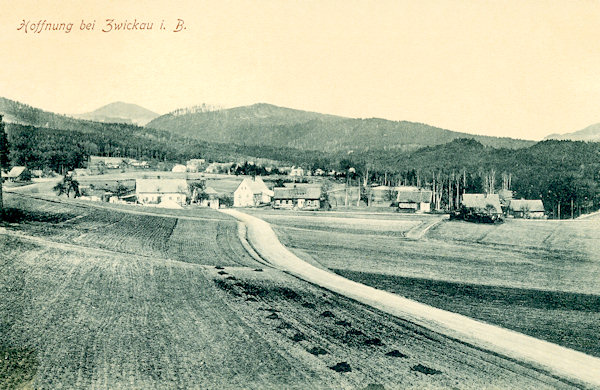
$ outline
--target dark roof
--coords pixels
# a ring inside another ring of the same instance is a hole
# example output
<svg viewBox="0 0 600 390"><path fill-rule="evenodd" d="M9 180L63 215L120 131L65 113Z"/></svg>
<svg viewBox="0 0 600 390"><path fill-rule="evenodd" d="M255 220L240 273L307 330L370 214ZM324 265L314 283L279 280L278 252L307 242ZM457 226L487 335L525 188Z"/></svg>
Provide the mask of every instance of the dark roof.
<svg viewBox="0 0 600 390"><path fill-rule="evenodd" d="M432 196L432 191L428 190L404 190L398 192L397 199L398 203L427 203L431 202Z"/></svg>
<svg viewBox="0 0 600 390"><path fill-rule="evenodd" d="M276 187L273 189L274 193L274 199L320 199L321 193L320 187L316 186L298 186L296 187Z"/></svg>
<svg viewBox="0 0 600 390"><path fill-rule="evenodd" d="M542 200L536 199L538 200L528 200L523 199L519 200L511 200L509 207L510 211L523 212L544 212L545 210L543 205Z"/></svg>

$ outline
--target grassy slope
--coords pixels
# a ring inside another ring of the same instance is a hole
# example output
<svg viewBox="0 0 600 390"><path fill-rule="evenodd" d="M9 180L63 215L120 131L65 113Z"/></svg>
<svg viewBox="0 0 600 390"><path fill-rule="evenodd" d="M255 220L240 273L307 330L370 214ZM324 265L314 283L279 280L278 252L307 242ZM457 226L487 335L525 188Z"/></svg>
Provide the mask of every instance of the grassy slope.
<svg viewBox="0 0 600 390"><path fill-rule="evenodd" d="M590 233L591 222L576 224L545 222L524 223L512 221L499 227L464 223L445 222L428 234L436 239L416 241L391 238L377 231L367 236L348 230L344 232L334 227L327 232L325 219L318 229L298 229L286 223L275 227L282 242L301 256L306 256L348 278L383 289L438 307L496 324L595 355L600 357L600 348L595 341L597 324L600 319L600 261L588 249L593 246L595 233ZM314 220L307 220L307 227L315 224ZM547 239L550 230L555 232ZM505 238L510 233L513 239ZM544 228L548 234L541 233Z"/></svg>
<svg viewBox="0 0 600 390"><path fill-rule="evenodd" d="M193 260L169 249L179 228L182 236L203 234L217 240L212 230L201 233L178 220L167 242L164 226L171 226L173 218L140 216L41 201L7 195L8 206L20 205L21 212L7 228L18 234L38 234L35 242L1 234L3 250L0 256L0 327L0 348L10 351L11 366L0 371L0 385L4 388L31 382L33 386L44 388L283 388L363 388L375 382L393 388L453 387L480 388L492 384L499 387L563 387L567 385L522 366L474 349L334 295L273 269L260 270L247 255L218 242L232 266L221 270L213 266L219 257L208 251L199 251ZM94 232L125 231L131 236L114 244ZM353 371L339 374L330 368L347 361ZM220 221L207 220L203 227L220 226ZM237 241L231 230L222 234L231 242ZM396 349L398 357L385 355ZM136 234L127 223L140 229ZM165 250L171 260L164 259Z"/></svg>

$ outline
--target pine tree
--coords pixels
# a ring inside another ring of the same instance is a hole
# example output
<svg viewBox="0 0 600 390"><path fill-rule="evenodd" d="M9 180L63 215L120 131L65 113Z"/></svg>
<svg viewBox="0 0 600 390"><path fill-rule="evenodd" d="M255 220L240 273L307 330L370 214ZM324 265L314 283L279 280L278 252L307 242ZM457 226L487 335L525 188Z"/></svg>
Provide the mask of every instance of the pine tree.
<svg viewBox="0 0 600 390"><path fill-rule="evenodd" d="M2 169L8 169L8 143L7 136L5 132L4 124L2 120L4 118L0 113L0 215L4 214L3 200L2 187Z"/></svg>

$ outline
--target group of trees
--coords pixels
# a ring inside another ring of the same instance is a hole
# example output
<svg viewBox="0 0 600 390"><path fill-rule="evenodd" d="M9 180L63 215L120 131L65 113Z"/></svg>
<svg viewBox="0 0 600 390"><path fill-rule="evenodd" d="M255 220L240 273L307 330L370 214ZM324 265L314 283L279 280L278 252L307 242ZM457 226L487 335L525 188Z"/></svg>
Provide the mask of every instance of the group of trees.
<svg viewBox="0 0 600 390"><path fill-rule="evenodd" d="M10 164L9 155L9 145L7 135L5 131L5 126L3 121L3 117L0 113L0 216L4 215L3 199L2 186L2 175L1 171L8 169Z"/></svg>
<svg viewBox="0 0 600 390"><path fill-rule="evenodd" d="M523 149L512 150L487 147L472 139L459 139L444 145L429 147L409 153L392 153L381 151L372 151L368 153L358 153L340 159L339 169L346 171L349 178L357 183L374 183L392 185L409 185L429 188L434 191L434 205L438 208L451 210L457 208L459 195L463 193L489 193L504 188L514 191L515 198L542 199L548 213L554 218L567 218L598 209L600 205L600 143L591 143L567 141L544 141Z"/></svg>

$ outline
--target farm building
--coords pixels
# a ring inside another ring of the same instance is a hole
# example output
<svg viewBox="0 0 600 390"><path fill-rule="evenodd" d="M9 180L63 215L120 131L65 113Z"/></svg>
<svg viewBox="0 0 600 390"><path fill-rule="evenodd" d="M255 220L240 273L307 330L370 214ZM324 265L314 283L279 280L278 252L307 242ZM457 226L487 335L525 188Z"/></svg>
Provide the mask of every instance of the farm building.
<svg viewBox="0 0 600 390"><path fill-rule="evenodd" d="M395 187L397 194L396 200L398 207L398 211L403 212L431 212L432 191L415 187L405 186Z"/></svg>
<svg viewBox="0 0 600 390"><path fill-rule="evenodd" d="M15 166L11 168L11 170L4 175L4 179L5 179L9 181L13 181L25 180L26 176L28 172L27 168L23 166Z"/></svg>
<svg viewBox="0 0 600 390"><path fill-rule="evenodd" d="M187 169L186 165L178 164L177 164L172 168L172 172L179 173L184 173L188 170Z"/></svg>
<svg viewBox="0 0 600 390"><path fill-rule="evenodd" d="M500 202L499 194L484 194L480 193L478 194L463 194L461 203L463 218L467 220L475 220L485 222L492 222L503 219L503 214Z"/></svg>
<svg viewBox="0 0 600 390"><path fill-rule="evenodd" d="M289 176L295 176L297 177L304 176L305 172L303 168L299 167L292 167L289 173Z"/></svg>
<svg viewBox="0 0 600 390"><path fill-rule="evenodd" d="M234 207L253 207L262 204L270 203L273 196L273 191L269 190L262 179L259 177L252 178L246 177L234 192Z"/></svg>
<svg viewBox="0 0 600 390"><path fill-rule="evenodd" d="M320 208L321 189L319 186L307 184L297 184L291 183L287 186L287 182L285 187L274 187L273 208L292 209L296 209L315 210Z"/></svg>
<svg viewBox="0 0 600 390"><path fill-rule="evenodd" d="M182 205L186 204L188 193L188 185L186 179L136 179L136 195L138 203L145 204L150 204L173 203L181 206Z"/></svg>
<svg viewBox="0 0 600 390"><path fill-rule="evenodd" d="M218 209L220 206L220 202L218 197L218 193L215 189L211 187L207 187L204 191L207 197L203 199L200 203L201 206L205 207L209 207L214 209Z"/></svg>
<svg viewBox="0 0 600 390"><path fill-rule="evenodd" d="M383 205L384 204L388 206L392 204L396 200L397 196L397 192L396 188L391 186L379 185L380 186L375 186L371 188L371 201L375 204L379 204Z"/></svg>
<svg viewBox="0 0 600 390"><path fill-rule="evenodd" d="M127 161L128 165L129 165L136 168L149 168L149 165L147 161L141 161L134 159L130 159Z"/></svg>
<svg viewBox="0 0 600 390"><path fill-rule="evenodd" d="M199 172L201 171L201 167L206 163L205 159L191 159L187 161L186 166L188 172L194 173Z"/></svg>
<svg viewBox="0 0 600 390"><path fill-rule="evenodd" d="M545 218L545 210L543 205L542 200L538 199L534 200L529 200L521 199L519 200L511 200L509 206L508 210L508 214L516 218L522 218L541 219Z"/></svg>
<svg viewBox="0 0 600 390"><path fill-rule="evenodd" d="M229 162L231 163L220 163L214 162L210 164L209 164L205 171L207 173L224 173L229 174L231 169L234 164L235 163Z"/></svg>
<svg viewBox="0 0 600 390"><path fill-rule="evenodd" d="M108 169L119 169L125 165L124 159L120 157L112 157L94 156L90 156L88 162L88 167L87 167L91 174L101 173Z"/></svg>

